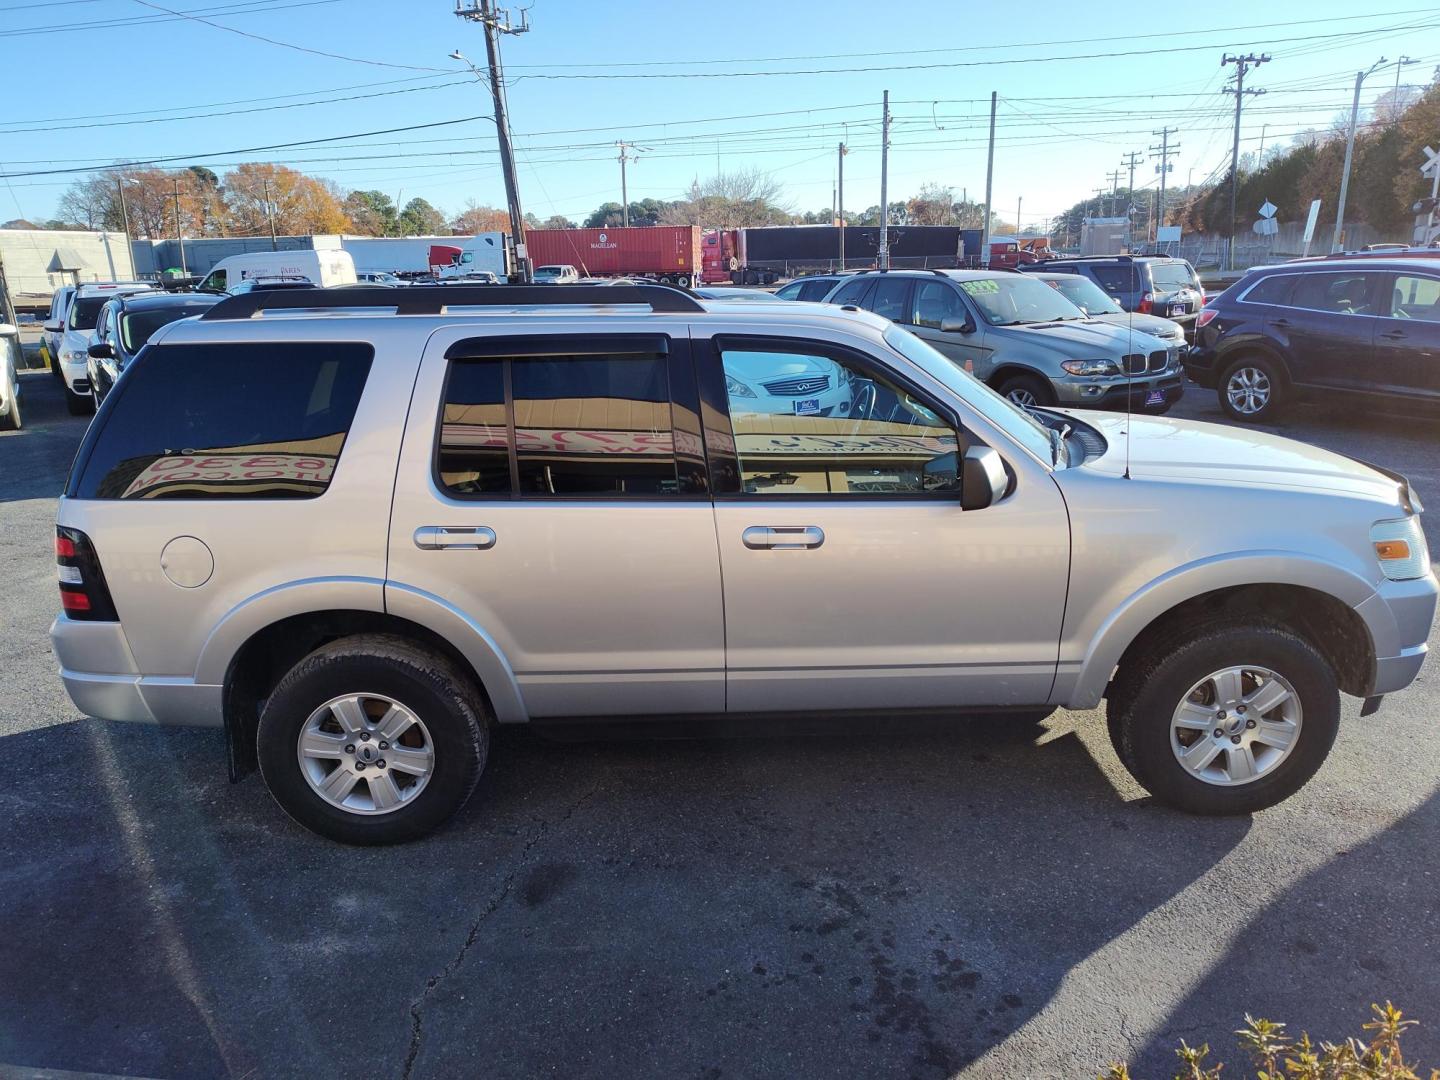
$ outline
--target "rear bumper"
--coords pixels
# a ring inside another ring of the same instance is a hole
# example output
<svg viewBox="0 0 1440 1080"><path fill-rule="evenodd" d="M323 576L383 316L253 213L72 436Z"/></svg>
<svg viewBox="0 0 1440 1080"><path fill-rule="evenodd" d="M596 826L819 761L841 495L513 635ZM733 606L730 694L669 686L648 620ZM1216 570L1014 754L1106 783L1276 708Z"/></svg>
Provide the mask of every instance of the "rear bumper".
<svg viewBox="0 0 1440 1080"><path fill-rule="evenodd" d="M199 684L189 677L145 676L139 674L119 623L72 621L61 614L52 624L50 635L64 687L75 706L86 715L105 720L184 726L223 727L222 686Z"/></svg>

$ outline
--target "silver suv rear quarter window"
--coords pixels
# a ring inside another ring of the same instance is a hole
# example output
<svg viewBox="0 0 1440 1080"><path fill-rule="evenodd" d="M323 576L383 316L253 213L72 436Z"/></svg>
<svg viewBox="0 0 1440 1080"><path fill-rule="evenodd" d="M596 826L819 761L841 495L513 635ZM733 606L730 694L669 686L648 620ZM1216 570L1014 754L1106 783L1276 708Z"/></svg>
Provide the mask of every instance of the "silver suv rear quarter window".
<svg viewBox="0 0 1440 1080"><path fill-rule="evenodd" d="M361 343L269 343L261 344L179 344L154 347L127 371L77 461L79 472L67 494L84 499L247 499L312 498L324 493L332 478L370 370L374 349Z"/></svg>

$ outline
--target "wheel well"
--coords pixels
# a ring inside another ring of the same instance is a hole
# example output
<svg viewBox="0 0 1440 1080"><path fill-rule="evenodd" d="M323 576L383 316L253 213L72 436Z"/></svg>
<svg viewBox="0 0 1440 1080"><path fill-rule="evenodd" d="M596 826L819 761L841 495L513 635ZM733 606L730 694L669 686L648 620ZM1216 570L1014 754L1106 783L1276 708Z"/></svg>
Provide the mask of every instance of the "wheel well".
<svg viewBox="0 0 1440 1080"><path fill-rule="evenodd" d="M1048 384L1050 380L1042 373L1036 369L1016 364L1010 363L999 368L991 374L986 383L993 388L997 388L1009 377L1020 375L1036 378Z"/></svg>
<svg viewBox="0 0 1440 1080"><path fill-rule="evenodd" d="M231 779L236 781L255 768L255 732L264 702L285 674L309 653L332 641L357 634L384 633L406 638L450 660L462 672L467 674L490 706L485 686L469 660L445 638L420 624L384 613L353 610L311 612L283 619L254 633L238 650L227 671L223 691L223 713L229 751Z"/></svg>
<svg viewBox="0 0 1440 1080"><path fill-rule="evenodd" d="M1294 382L1285 361L1275 350L1264 344L1257 342L1248 342L1233 348L1218 358L1214 368L1216 375L1217 384L1222 380L1231 367L1248 358L1255 357L1265 359L1275 366L1279 374L1287 385Z"/></svg>
<svg viewBox="0 0 1440 1080"><path fill-rule="evenodd" d="M1343 692L1364 697L1374 682L1374 647L1366 624L1353 608L1331 595L1308 587L1280 584L1251 584L1213 591L1185 601L1158 616L1137 635L1121 657L1118 668L1123 669L1143 653L1159 648L1199 624L1250 618L1283 626L1312 644L1329 663Z"/></svg>

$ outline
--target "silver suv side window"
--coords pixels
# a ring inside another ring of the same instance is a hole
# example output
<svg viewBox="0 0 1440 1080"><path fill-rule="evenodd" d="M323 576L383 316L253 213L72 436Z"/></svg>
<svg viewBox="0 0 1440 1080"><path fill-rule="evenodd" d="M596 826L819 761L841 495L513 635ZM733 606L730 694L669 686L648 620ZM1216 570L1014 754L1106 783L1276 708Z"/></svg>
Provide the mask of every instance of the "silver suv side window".
<svg viewBox="0 0 1440 1080"><path fill-rule="evenodd" d="M576 354L554 354L555 345L535 349L537 355L462 357L451 360L444 399L437 462L439 484L455 495L485 498L564 496L600 498L696 495L704 492L703 456L696 410L672 406L672 368L689 366L673 360L663 339L655 337L630 352Z"/></svg>
<svg viewBox="0 0 1440 1080"><path fill-rule="evenodd" d="M963 319L967 317L967 312L954 286L944 281L920 281L915 294L915 312L912 321L918 325L939 329L943 320L952 318Z"/></svg>
<svg viewBox="0 0 1440 1080"><path fill-rule="evenodd" d="M823 347L787 349L727 342L720 349L742 492L754 495L921 495L958 490L956 463L958 440L955 430L898 384L859 365L841 353L829 354Z"/></svg>
<svg viewBox="0 0 1440 1080"><path fill-rule="evenodd" d="M127 371L101 428L86 438L67 495L84 499L254 499L311 498L323 494L333 477L370 369L374 348L360 343L289 342L254 346L243 344L158 345Z"/></svg>

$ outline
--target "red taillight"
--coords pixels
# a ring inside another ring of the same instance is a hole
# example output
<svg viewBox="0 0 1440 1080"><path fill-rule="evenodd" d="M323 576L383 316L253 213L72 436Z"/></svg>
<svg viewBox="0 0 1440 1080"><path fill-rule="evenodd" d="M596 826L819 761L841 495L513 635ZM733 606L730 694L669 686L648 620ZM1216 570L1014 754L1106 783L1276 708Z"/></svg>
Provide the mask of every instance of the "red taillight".
<svg viewBox="0 0 1440 1080"><path fill-rule="evenodd" d="M86 534L69 527L57 527L55 548L59 570L59 586L62 608L67 616L74 619L94 621L117 621L117 615L95 550Z"/></svg>
<svg viewBox="0 0 1440 1080"><path fill-rule="evenodd" d="M1214 320L1218 313L1217 309L1206 308L1201 310L1196 321L1197 328L1204 327Z"/></svg>
<svg viewBox="0 0 1440 1080"><path fill-rule="evenodd" d="M90 599L85 593L70 590L62 587L60 594L62 607L67 614L82 613L89 613L92 609Z"/></svg>
<svg viewBox="0 0 1440 1080"><path fill-rule="evenodd" d="M1145 292L1142 296L1137 309L1138 312L1148 314L1152 312L1153 306L1153 294L1149 292Z"/></svg>

